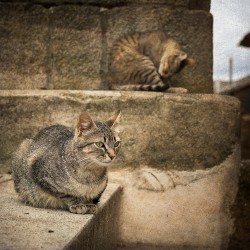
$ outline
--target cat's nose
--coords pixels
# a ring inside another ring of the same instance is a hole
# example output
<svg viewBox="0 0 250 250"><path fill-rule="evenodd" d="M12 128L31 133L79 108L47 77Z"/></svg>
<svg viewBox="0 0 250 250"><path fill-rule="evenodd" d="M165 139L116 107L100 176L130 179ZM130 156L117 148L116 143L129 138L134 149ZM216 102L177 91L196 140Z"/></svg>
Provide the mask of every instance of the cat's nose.
<svg viewBox="0 0 250 250"><path fill-rule="evenodd" d="M109 156L111 159L112 160L116 157L114 156L109 155Z"/></svg>
<svg viewBox="0 0 250 250"><path fill-rule="evenodd" d="M108 154L112 161L114 159L116 155L114 150L113 149L109 149L107 152Z"/></svg>

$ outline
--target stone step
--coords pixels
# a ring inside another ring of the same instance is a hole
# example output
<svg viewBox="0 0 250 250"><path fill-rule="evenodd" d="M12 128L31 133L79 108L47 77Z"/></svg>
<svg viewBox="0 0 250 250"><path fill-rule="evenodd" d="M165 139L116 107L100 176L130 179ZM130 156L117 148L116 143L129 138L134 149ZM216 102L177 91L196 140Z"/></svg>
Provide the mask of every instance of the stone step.
<svg viewBox="0 0 250 250"><path fill-rule="evenodd" d="M1 90L0 95L0 124L1 128L0 147L0 161L6 173L9 169L9 163L12 154L20 143L27 138L32 138L44 127L56 124L62 124L68 126L75 126L79 114L84 111L89 112L95 120L106 120L114 110L120 109L123 115L121 124L123 131L121 136L123 145L116 163L116 167L137 167L141 165L147 165L158 168L185 170L207 169L222 162L231 154L233 145L239 141L239 101L233 97L208 94L172 94L145 92L94 91L60 90L46 90L42 91L30 90Z"/></svg>
<svg viewBox="0 0 250 250"><path fill-rule="evenodd" d="M0 249L17 250L23 249L27 250L42 249L50 250L63 249L116 249L118 225L117 220L118 205L121 192L121 187L116 184L108 184L107 188L101 198L98 212L94 215L83 215L73 214L67 211L55 210L36 208L25 205L19 201L13 187L13 182L10 175L0 175L0 228Z"/></svg>

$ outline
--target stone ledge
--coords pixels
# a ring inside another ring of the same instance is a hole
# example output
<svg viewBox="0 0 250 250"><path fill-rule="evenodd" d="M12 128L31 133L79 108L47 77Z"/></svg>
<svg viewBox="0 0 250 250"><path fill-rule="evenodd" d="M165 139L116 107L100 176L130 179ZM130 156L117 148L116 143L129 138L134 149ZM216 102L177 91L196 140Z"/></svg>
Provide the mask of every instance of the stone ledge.
<svg viewBox="0 0 250 250"><path fill-rule="evenodd" d="M0 125L2 129L0 140L0 162L4 167L9 161L12 153L23 139L33 138L41 128L55 124L61 124L74 127L78 116L83 111L89 112L95 120L106 120L114 110L121 109L123 116L121 125L125 129L121 136L122 140L122 146L115 166L119 168L130 166L136 168L141 165L146 165L157 168L193 171L197 169L207 169L219 164L225 160L232 152L232 148L239 139L239 101L233 97L204 94L173 94L141 92L95 91L69 91L65 90L51 91L8 91L0 91ZM5 168L5 174L9 168Z"/></svg>
<svg viewBox="0 0 250 250"><path fill-rule="evenodd" d="M0 232L0 249L27 249L25 250L42 249L52 250L61 249L116 249L116 242L118 221L117 208L121 192L121 187L116 184L108 184L107 188L103 194L99 203L100 207L96 215L82 215L72 214L66 211L43 209L27 206L18 201L10 175L0 176L0 219L1 223Z"/></svg>

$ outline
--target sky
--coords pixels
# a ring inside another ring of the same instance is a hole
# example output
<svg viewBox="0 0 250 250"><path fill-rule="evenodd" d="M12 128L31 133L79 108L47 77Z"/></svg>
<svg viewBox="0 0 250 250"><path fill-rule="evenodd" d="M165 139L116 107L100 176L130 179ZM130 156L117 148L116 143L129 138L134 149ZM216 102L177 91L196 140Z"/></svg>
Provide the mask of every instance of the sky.
<svg viewBox="0 0 250 250"><path fill-rule="evenodd" d="M214 49L213 53L214 58L213 75L214 80L229 80L229 58L233 58L233 80L237 80L250 74L250 48L239 46L239 42L243 39L244 35L250 32L250 0L211 0L211 12L213 15L214 20L213 29L213 39Z"/></svg>

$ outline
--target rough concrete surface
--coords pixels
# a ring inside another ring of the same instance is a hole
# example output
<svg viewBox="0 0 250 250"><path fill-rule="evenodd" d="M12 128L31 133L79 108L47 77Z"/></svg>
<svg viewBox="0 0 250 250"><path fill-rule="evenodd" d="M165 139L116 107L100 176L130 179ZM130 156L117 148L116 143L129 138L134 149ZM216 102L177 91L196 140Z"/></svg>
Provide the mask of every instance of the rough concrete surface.
<svg viewBox="0 0 250 250"><path fill-rule="evenodd" d="M0 3L0 27L1 31L0 44L1 48L0 61L1 70L0 77L0 89L7 89L101 89L99 73L102 50L102 33L100 27L100 8L96 7L71 5L47 8L39 5L17 4L6 4Z"/></svg>
<svg viewBox="0 0 250 250"><path fill-rule="evenodd" d="M239 101L233 97L204 94L171 94L140 92L95 91L0 91L0 124L2 131L0 139L0 160L2 164L2 171L6 172L12 154L24 138L33 138L40 129L53 124L63 124L69 126L75 126L78 116L83 111L87 111L92 115L94 120L106 120L114 110L120 109L122 113L121 131L122 145L115 166L119 167L149 165L150 167L180 170L190 170L210 168L222 162L231 154L233 145L239 140Z"/></svg>
<svg viewBox="0 0 250 250"><path fill-rule="evenodd" d="M191 171L193 172L172 170L168 171L163 171L147 168L141 168L139 172L129 169L110 173L110 177L113 182L123 183L124 189L120 209L121 213L120 218L120 242L127 244L148 244L153 244L170 249L176 247L182 249L227 249L229 239L234 230L233 220L230 210L234 202L238 187L238 182L240 159L240 152L239 145L235 145L233 153L219 165L213 167L212 169Z"/></svg>
<svg viewBox="0 0 250 250"><path fill-rule="evenodd" d="M4 3L0 3L0 46L1 50L0 57L0 66L1 70L0 75L0 89L40 89L47 88L47 76L49 64L48 63L47 43L48 31L48 19L47 10L41 6L33 5L28 6L24 5Z"/></svg>
<svg viewBox="0 0 250 250"><path fill-rule="evenodd" d="M43 209L31 207L23 204L19 202L13 187L13 183L9 175L0 176L0 226L0 249L15 249L20 250L49 249L53 250L60 249L111 249L116 249L117 231L117 211L121 189L119 185L115 184L108 184L107 188L101 197L99 210L96 215L83 215L73 214L67 211Z"/></svg>
<svg viewBox="0 0 250 250"><path fill-rule="evenodd" d="M51 85L53 89L101 89L101 80L99 75L100 69L100 65L102 54L102 37L100 13L100 8L88 6L89 7L74 5L65 5L63 6L53 7L49 9L50 26L50 35L51 71Z"/></svg>

